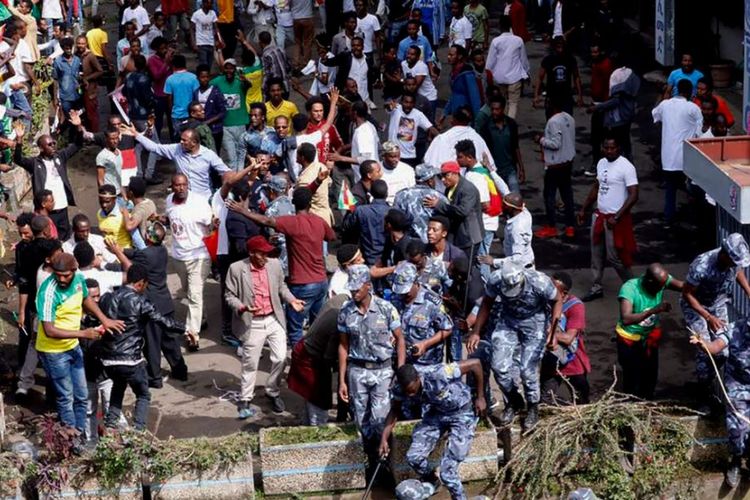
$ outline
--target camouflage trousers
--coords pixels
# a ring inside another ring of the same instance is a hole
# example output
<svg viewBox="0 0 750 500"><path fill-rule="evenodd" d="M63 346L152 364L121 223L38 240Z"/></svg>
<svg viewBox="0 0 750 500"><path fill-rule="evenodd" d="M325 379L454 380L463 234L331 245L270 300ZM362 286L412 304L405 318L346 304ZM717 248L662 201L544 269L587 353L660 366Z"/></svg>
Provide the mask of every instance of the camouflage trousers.
<svg viewBox="0 0 750 500"><path fill-rule="evenodd" d="M393 374L392 368L368 369L356 366L348 366L348 387L350 403L356 425L366 441L380 440L386 417L390 410L390 394L389 390Z"/></svg>
<svg viewBox="0 0 750 500"><path fill-rule="evenodd" d="M706 320L702 317L681 298L680 304L687 327L699 335L706 342L710 342L716 339L716 335L709 330ZM715 373L710 360L705 350L697 348L695 357L696 369L696 376L699 382L707 384L713 381ZM708 312L722 320L728 324L728 317L727 302L724 300L720 300L711 306L702 305ZM718 354L713 356L720 370L723 365L727 354L727 347Z"/></svg>
<svg viewBox="0 0 750 500"><path fill-rule="evenodd" d="M516 392L512 369L517 365L524 388L525 397L527 404L535 404L540 402L540 365L545 346L546 318L535 316L524 320L516 320L502 319L498 321L492 335L492 368L495 378L503 393L507 404L511 394ZM520 356L514 354L520 345Z"/></svg>
<svg viewBox="0 0 750 500"><path fill-rule="evenodd" d="M446 434L446 445L440 461L440 480L449 491L453 500L466 498L458 470L460 464L468 455L478 419L470 410L457 414L440 416L428 415L415 426L412 436L412 443L407 453L406 458L411 467L422 477L429 475L433 469L429 463L428 458L442 435Z"/></svg>
<svg viewBox="0 0 750 500"><path fill-rule="evenodd" d="M731 454L735 456L741 456L746 455L748 434L750 430L750 425L737 416L729 404L727 404L725 419ZM736 410L747 418L750 418L750 386L737 382L728 375L725 378L725 383L729 399L736 409Z"/></svg>

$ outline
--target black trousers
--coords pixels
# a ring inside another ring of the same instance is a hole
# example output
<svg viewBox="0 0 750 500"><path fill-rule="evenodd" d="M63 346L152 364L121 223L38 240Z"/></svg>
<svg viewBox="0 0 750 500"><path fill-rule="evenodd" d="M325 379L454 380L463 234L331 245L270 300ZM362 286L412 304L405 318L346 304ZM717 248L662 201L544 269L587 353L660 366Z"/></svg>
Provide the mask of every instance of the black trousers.
<svg viewBox="0 0 750 500"><path fill-rule="evenodd" d="M240 30L240 25L236 21L229 23L217 23L219 31L226 46L222 50L223 57L226 59L233 58L237 47L237 42L236 33L239 28Z"/></svg>
<svg viewBox="0 0 750 500"><path fill-rule="evenodd" d="M230 265L233 263L231 259L228 255L218 255L218 267L220 278L220 287L221 317L222 325L221 332L222 336L227 334L235 336L232 330L232 310L224 299L224 295L226 288L226 278Z"/></svg>
<svg viewBox="0 0 750 500"><path fill-rule="evenodd" d="M105 426L109 428L115 428L121 413L125 390L129 385L136 397L135 409L133 413L134 426L136 430L145 430L147 416L151 398L144 363L133 366L118 365L105 367L106 374L112 380L113 384L111 393L109 409L105 418Z"/></svg>
<svg viewBox="0 0 750 500"><path fill-rule="evenodd" d="M617 348L618 360L623 372L623 392L644 399L652 399L657 381L658 375L658 348L648 348L644 342L629 342L618 336L617 341Z"/></svg>
<svg viewBox="0 0 750 500"><path fill-rule="evenodd" d="M183 378L187 376L187 367L182 354L180 346L181 338L165 331L162 326L153 322L148 322L145 327L145 338L144 355L146 359L146 370L148 377L148 383L150 387L158 388L162 386L161 365L161 358L162 352L170 367L172 374L175 378ZM173 316L173 312L166 316Z"/></svg>
<svg viewBox="0 0 750 500"><path fill-rule="evenodd" d="M69 238L71 231L70 223L68 216L68 208L63 209L55 210L49 212L49 217L57 228L58 232L58 239L61 241L65 241Z"/></svg>
<svg viewBox="0 0 750 500"><path fill-rule="evenodd" d="M572 161L565 164L551 168L547 168L545 172L543 193L547 218L549 226L555 226L556 222L556 194L558 190L565 207L565 225L575 227L573 191L572 188Z"/></svg>

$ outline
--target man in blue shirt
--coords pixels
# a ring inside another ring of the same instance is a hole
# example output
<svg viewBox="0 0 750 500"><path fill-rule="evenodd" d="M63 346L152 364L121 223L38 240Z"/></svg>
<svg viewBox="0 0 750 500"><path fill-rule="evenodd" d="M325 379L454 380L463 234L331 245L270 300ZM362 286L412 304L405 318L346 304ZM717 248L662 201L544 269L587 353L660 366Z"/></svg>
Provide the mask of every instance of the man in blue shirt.
<svg viewBox="0 0 750 500"><path fill-rule="evenodd" d="M419 34L420 24L418 20L412 19L407 22L407 37L400 41L398 48L397 56L400 61L404 61L406 57L406 53L409 47L414 46L420 47L422 56L422 60L430 66L432 59L432 48L428 39L424 36Z"/></svg>
<svg viewBox="0 0 750 500"><path fill-rule="evenodd" d="M664 100L675 96L678 94L677 83L683 79L687 79L691 81L693 90L692 97L695 97L698 81L699 80L704 77L702 72L694 68L693 63L693 59L691 54L686 53L682 55L681 63L681 67L672 71L667 80L667 87L664 94Z"/></svg>
<svg viewBox="0 0 750 500"><path fill-rule="evenodd" d="M81 62L80 58L73 54L73 45L74 43L72 38L65 38L59 42L64 54L60 57L56 58L53 64L53 78L55 79L58 92L58 98L63 111L67 115L80 99L78 78L81 72Z"/></svg>
<svg viewBox="0 0 750 500"><path fill-rule="evenodd" d="M354 235L358 234L363 256L368 266L374 265L378 258L382 254L386 239L385 228L385 217L390 208L386 201L388 193L388 187L385 181L381 179L372 182L370 193L374 199L371 204L357 206L353 212L347 213L343 221L342 232Z"/></svg>
<svg viewBox="0 0 750 500"><path fill-rule="evenodd" d="M171 110L171 117L175 130L180 130L179 123L188 119L189 115L188 108L193 99L194 91L199 88L199 83L197 77L192 72L188 72L186 68L186 61L183 55L178 54L172 57L172 64L175 72L166 79L164 87L164 92L167 96L168 106Z"/></svg>

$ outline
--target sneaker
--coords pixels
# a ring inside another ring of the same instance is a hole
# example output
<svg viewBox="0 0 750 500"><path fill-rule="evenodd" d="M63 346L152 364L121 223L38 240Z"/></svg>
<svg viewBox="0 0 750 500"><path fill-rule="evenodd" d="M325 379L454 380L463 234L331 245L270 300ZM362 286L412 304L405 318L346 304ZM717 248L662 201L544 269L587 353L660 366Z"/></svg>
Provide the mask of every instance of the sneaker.
<svg viewBox="0 0 750 500"><path fill-rule="evenodd" d="M22 387L18 387L15 392L15 396L18 397L22 398L27 396L28 394L28 389Z"/></svg>
<svg viewBox="0 0 750 500"><path fill-rule="evenodd" d="M538 424L539 418L538 404L530 404L527 413L526 417L523 423L523 431L528 432L534 428Z"/></svg>
<svg viewBox="0 0 750 500"><path fill-rule="evenodd" d="M549 238L557 237L558 233L557 229L553 226L543 226L542 228L534 232L534 237L542 239Z"/></svg>
<svg viewBox="0 0 750 500"><path fill-rule="evenodd" d="M736 488L739 484L741 475L741 461L740 457L733 457L728 468L725 473L725 482L728 487L732 489Z"/></svg>
<svg viewBox="0 0 750 500"><path fill-rule="evenodd" d="M367 103L370 110L374 110L378 109L378 106L371 100L369 99L365 102Z"/></svg>
<svg viewBox="0 0 750 500"><path fill-rule="evenodd" d="M567 226L564 231L564 234L566 238L574 238L575 236L575 228L572 226Z"/></svg>
<svg viewBox="0 0 750 500"><path fill-rule="evenodd" d="M222 343L234 348L241 346L241 343L237 337L232 334L223 334L221 338Z"/></svg>
<svg viewBox="0 0 750 500"><path fill-rule="evenodd" d="M590 169L584 169L584 175L590 177L596 177L597 173L596 169L594 168Z"/></svg>
<svg viewBox="0 0 750 500"><path fill-rule="evenodd" d="M271 400L272 406L272 412L275 414L280 414L284 413L285 409L285 404L283 400L280 396L272 397L274 396L266 396Z"/></svg>
<svg viewBox="0 0 750 500"><path fill-rule="evenodd" d="M500 403L494 396L490 398L489 407L490 410L493 410L499 407L500 405Z"/></svg>
<svg viewBox="0 0 750 500"><path fill-rule="evenodd" d="M500 418L500 422L501 426L506 427L510 425L513 421L515 417L516 413L515 409L512 405L508 403L505 407L502 413Z"/></svg>
<svg viewBox="0 0 750 500"><path fill-rule="evenodd" d="M238 408L238 419L243 420L253 417L257 412L257 410L251 406L249 402L245 401L240 401Z"/></svg>
<svg viewBox="0 0 750 500"><path fill-rule="evenodd" d="M585 296L580 299L584 302L589 302L594 300L603 298L603 289L599 288L592 288Z"/></svg>
<svg viewBox="0 0 750 500"><path fill-rule="evenodd" d="M243 350L242 345L239 345L236 349L236 353L237 357L242 358L243 352Z"/></svg>

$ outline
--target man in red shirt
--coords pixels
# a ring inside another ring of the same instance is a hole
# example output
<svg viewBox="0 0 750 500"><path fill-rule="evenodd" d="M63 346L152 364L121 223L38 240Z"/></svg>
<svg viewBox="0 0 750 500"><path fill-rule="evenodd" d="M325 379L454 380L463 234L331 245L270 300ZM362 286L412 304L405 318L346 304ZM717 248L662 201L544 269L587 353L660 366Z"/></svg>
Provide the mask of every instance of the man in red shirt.
<svg viewBox="0 0 750 500"><path fill-rule="evenodd" d="M287 331L289 343L293 347L303 336L303 325L306 318L311 325L327 298L328 284L323 250L324 242L336 240L336 234L324 219L310 212L312 193L309 188L301 187L294 190L292 201L296 211L296 215L269 217L255 213L236 203L227 200L227 207L242 214L257 224L272 228L285 235L288 255L289 276L288 280L290 292L298 299L304 301L304 308L300 312L288 307L286 312L287 318Z"/></svg>
<svg viewBox="0 0 750 500"><path fill-rule="evenodd" d="M553 281L563 299L563 312L556 332L543 358L540 383L542 390L542 401L547 404L560 403L556 398L557 391L565 378L568 390L575 393L571 395L576 404L587 404L589 400L589 383L586 375L591 371L590 361L585 349L583 335L585 327L585 307L582 301L570 293L572 286L572 279L567 273L559 272L553 275Z"/></svg>
<svg viewBox="0 0 750 500"><path fill-rule="evenodd" d="M155 118L155 127L156 133L160 136L163 125L164 116L166 116L170 140L174 137L174 130L169 109L167 96L164 91L164 87L166 80L173 72L171 64L174 53L174 49L169 46L167 39L160 37L156 37L152 42L150 48L154 52L147 61L148 71L152 81L152 87L154 95L156 99Z"/></svg>
<svg viewBox="0 0 750 500"><path fill-rule="evenodd" d="M590 47L591 61L591 98L592 100L591 107L609 100L609 83L610 77L615 68L611 60L601 49L598 45L595 44ZM595 175L597 162L602 158L601 148L604 137L604 111L593 111L591 118L592 170Z"/></svg>
<svg viewBox="0 0 750 500"><path fill-rule="evenodd" d="M725 99L719 96L714 93L712 84L709 78L703 77L697 81L696 96L692 101L700 107L702 101L714 99L716 102L716 114L723 114L727 121L727 126L731 128L734 125L735 121L734 117Z"/></svg>
<svg viewBox="0 0 750 500"><path fill-rule="evenodd" d="M310 134L320 130L326 123L326 116L324 103L323 99L317 96L313 96L307 100L305 105L309 120L305 133ZM341 139L335 126L333 124L323 135L322 140L317 144L318 158L319 162L325 164L328 160L329 153L336 151L343 145Z"/></svg>

